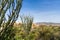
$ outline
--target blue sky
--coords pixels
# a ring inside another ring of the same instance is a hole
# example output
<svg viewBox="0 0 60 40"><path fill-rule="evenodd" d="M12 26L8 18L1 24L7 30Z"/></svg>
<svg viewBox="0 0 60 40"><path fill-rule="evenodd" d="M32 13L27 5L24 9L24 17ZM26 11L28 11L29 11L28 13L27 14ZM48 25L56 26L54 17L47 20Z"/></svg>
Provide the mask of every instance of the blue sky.
<svg viewBox="0 0 60 40"><path fill-rule="evenodd" d="M34 22L53 22L60 23L60 0L23 0L22 8L21 9L20 14L23 15L23 14L26 15L32 15L30 16L34 17Z"/></svg>

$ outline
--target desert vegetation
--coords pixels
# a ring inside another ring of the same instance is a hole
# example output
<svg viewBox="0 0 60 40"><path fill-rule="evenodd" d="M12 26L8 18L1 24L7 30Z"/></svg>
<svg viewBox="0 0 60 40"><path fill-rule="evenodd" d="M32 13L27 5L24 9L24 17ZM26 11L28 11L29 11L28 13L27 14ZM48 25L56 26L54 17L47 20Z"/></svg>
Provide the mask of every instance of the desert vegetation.
<svg viewBox="0 0 60 40"><path fill-rule="evenodd" d="M60 40L60 35L59 34L60 34L60 27L59 26L52 26L52 25L48 26L47 25L40 25L35 27L33 26L32 28L33 21L32 18L27 17L27 19L24 18L25 20L24 23L20 27L15 27L16 30L16 35L15 35L16 40ZM26 20L28 20L28 21L26 21ZM27 22L30 22L30 23ZM29 19L29 20L28 19ZM31 23L31 24L30 24Z"/></svg>
<svg viewBox="0 0 60 40"><path fill-rule="evenodd" d="M30 16L22 16L20 17L21 18L21 21L22 23L20 25L14 26L14 24L16 21L19 15L19 13L22 5L22 0L15 0L15 1L14 0L0 0L0 40L60 40L60 26L52 26L52 25L48 26L47 25L39 25L39 26L33 25L33 17ZM7 10L9 11L9 14L7 15L8 16L8 19L6 19L7 17L5 17ZM32 25L33 25L33 26Z"/></svg>
<svg viewBox="0 0 60 40"><path fill-rule="evenodd" d="M13 27L13 26L19 15L20 10L22 5L22 0L0 0L0 40L15 40L14 35L15 37L15 31Z"/></svg>

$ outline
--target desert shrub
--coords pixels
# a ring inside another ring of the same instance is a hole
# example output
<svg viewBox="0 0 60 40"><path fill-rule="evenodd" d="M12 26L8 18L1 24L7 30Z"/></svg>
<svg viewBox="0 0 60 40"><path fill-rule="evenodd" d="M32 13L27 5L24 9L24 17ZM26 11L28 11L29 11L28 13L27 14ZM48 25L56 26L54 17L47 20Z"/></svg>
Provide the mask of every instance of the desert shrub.
<svg viewBox="0 0 60 40"><path fill-rule="evenodd" d="M21 26L17 27L15 27L13 26L17 19L19 15L20 10L21 8L22 0L0 0L0 40L60 40L60 27L59 26L55 26L49 25L51 26L44 25L40 25L37 29L37 25L36 28L32 28L33 18L29 16L25 16L23 17L22 15L21 19L22 23ZM10 13L7 15L6 14L7 11ZM7 16L8 16L8 18L7 20L5 16Z"/></svg>
<svg viewBox="0 0 60 40"><path fill-rule="evenodd" d="M60 32L60 27L58 26L54 26L50 25L50 26L45 25L41 25L35 28L32 28L32 24L33 20L29 17L27 15L27 18L24 17L24 20L22 17L22 22L23 22L21 26L16 28L17 30L16 29L17 33L16 31L16 37L15 35L16 40L60 40L60 34L59 36ZM31 24L30 25L30 23L31 23Z"/></svg>
<svg viewBox="0 0 60 40"><path fill-rule="evenodd" d="M45 40L60 40L60 34L59 36L60 31L59 33L60 30L59 28L60 28L60 27L55 27L51 26L52 27L48 26L40 27L42 26L39 27L39 32L40 34L38 39Z"/></svg>
<svg viewBox="0 0 60 40"><path fill-rule="evenodd" d="M28 40L28 36L30 33L33 21L33 18L29 16L25 16L23 17L22 15L21 20L22 24L21 25L18 29L17 27L16 37L15 35L16 40Z"/></svg>
<svg viewBox="0 0 60 40"><path fill-rule="evenodd" d="M39 26L39 27L34 29L30 31L29 32L28 36L27 33L24 28L22 32L22 30L19 30L19 33L18 31L16 36L17 40L60 40L60 34L59 36L60 32L60 28L59 30L60 27L55 27L51 26L50 28L50 26L46 26L42 25L44 27ZM17 27L17 29L18 29L18 28Z"/></svg>

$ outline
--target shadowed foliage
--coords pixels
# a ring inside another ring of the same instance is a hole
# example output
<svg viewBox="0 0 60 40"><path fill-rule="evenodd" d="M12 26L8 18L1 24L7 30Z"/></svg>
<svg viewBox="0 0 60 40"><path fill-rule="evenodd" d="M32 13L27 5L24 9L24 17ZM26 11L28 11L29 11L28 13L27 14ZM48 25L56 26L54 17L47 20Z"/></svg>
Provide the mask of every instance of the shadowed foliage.
<svg viewBox="0 0 60 40"><path fill-rule="evenodd" d="M22 5L22 0L0 0L0 40L14 40L14 32L13 25L17 19L19 15L20 10ZM7 12L7 13L6 14L6 12ZM7 16L9 17L6 17ZM7 20L7 18L8 18L8 19Z"/></svg>

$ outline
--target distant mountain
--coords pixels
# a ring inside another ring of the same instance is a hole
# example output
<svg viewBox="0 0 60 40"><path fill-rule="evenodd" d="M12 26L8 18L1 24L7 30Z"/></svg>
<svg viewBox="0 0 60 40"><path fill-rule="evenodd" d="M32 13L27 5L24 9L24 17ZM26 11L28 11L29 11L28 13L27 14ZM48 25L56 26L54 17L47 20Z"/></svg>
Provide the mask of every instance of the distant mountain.
<svg viewBox="0 0 60 40"><path fill-rule="evenodd" d="M34 23L33 22L32 27L38 27L40 25L44 25L51 26L49 25L56 26L60 26L60 23L56 23L48 22L36 22L38 23ZM14 23L14 26L19 27L23 24L19 22L20 23Z"/></svg>
<svg viewBox="0 0 60 40"><path fill-rule="evenodd" d="M37 22L36 25L46 25L50 26L48 25L56 26L60 26L60 23L56 23L48 22Z"/></svg>

